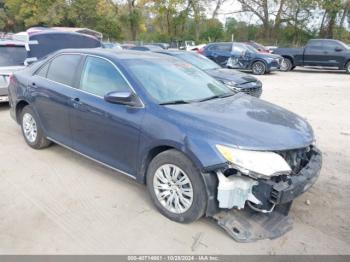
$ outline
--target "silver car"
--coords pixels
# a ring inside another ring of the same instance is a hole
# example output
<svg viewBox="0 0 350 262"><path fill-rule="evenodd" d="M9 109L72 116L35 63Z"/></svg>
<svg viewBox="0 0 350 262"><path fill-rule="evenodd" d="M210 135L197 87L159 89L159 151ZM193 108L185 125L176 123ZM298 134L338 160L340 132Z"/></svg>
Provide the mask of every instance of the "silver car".
<svg viewBox="0 0 350 262"><path fill-rule="evenodd" d="M12 40L1 40L0 43L0 103L7 102L8 100L8 88L10 77L14 72L22 69L25 67L24 62L26 58L26 53L25 42L18 41Z"/></svg>

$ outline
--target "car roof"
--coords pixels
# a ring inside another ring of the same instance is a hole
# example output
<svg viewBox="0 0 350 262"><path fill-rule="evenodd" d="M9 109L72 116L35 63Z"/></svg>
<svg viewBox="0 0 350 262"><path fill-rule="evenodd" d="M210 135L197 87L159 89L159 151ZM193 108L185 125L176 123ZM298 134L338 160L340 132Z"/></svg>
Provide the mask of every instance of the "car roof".
<svg viewBox="0 0 350 262"><path fill-rule="evenodd" d="M26 43L22 41L15 40L3 39L5 40L0 40L0 46L22 46L24 47Z"/></svg>
<svg viewBox="0 0 350 262"><path fill-rule="evenodd" d="M179 50L167 50L164 49L155 51L157 53L172 55L178 55L188 53L192 54L191 52Z"/></svg>
<svg viewBox="0 0 350 262"><path fill-rule="evenodd" d="M120 50L116 51L111 49L95 48L87 48L85 49L63 49L56 52L55 53L55 54L66 53L79 53L89 55L94 55L103 57L112 60L124 60L141 59L148 60L146 59L162 58L166 59L170 57L168 56L163 54L152 52L148 52L129 50Z"/></svg>
<svg viewBox="0 0 350 262"><path fill-rule="evenodd" d="M148 49L152 51L155 50L162 50L162 48L157 45L146 44L148 45L133 46L132 49L133 47L135 51L137 47L138 48Z"/></svg>
<svg viewBox="0 0 350 262"><path fill-rule="evenodd" d="M235 42L215 42L211 43L208 43L207 46L212 45L217 45L230 44L237 43Z"/></svg>

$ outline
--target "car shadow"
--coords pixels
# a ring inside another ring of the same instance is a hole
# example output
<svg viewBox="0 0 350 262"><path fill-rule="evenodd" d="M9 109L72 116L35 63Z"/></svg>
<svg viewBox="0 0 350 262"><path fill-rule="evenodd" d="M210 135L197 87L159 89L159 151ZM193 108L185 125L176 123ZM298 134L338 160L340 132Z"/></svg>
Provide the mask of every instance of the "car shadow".
<svg viewBox="0 0 350 262"><path fill-rule="evenodd" d="M292 71L292 72L305 73L314 73L321 74L319 73L325 74L323 73L334 74L341 74L345 75L347 74L345 70L341 71L343 70L322 69L309 67L307 68L297 68Z"/></svg>

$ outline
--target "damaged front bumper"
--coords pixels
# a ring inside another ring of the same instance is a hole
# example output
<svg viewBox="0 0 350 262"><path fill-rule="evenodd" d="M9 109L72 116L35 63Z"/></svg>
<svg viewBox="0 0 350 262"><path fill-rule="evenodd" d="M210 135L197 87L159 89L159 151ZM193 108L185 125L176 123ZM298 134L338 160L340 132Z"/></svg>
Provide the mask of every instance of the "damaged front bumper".
<svg viewBox="0 0 350 262"><path fill-rule="evenodd" d="M205 180L207 187L209 198L207 209L207 216L213 217L218 223L223 228L237 241L242 242L249 242L267 238L272 239L279 237L292 229L292 221L288 214L293 200L306 191L315 183L319 175L322 164L322 156L320 151L316 147L311 147L309 154L309 159L307 164L296 174L276 176L270 179L255 179L244 176L224 176L222 170L217 171L217 177L212 174L205 174Z"/></svg>

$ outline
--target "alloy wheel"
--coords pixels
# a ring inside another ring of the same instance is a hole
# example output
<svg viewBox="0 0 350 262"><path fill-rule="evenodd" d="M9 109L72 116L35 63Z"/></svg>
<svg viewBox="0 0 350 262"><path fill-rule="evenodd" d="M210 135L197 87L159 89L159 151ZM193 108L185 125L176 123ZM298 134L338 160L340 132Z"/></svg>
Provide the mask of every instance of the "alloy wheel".
<svg viewBox="0 0 350 262"><path fill-rule="evenodd" d="M253 73L260 75L264 73L265 71L265 65L261 62L257 62L253 64Z"/></svg>
<svg viewBox="0 0 350 262"><path fill-rule="evenodd" d="M161 166L157 169L153 178L153 188L156 196L159 202L165 208L169 211L176 214L180 214L185 212L191 207L193 200L193 189L192 184L189 178L185 172L175 165L170 164L166 164Z"/></svg>
<svg viewBox="0 0 350 262"><path fill-rule="evenodd" d="M283 59L280 66L280 70L283 71L289 71L291 68L292 67L290 62L289 59Z"/></svg>
<svg viewBox="0 0 350 262"><path fill-rule="evenodd" d="M26 138L30 143L34 143L37 137L38 131L36 122L34 118L31 114L27 113L26 112L23 116L22 123L24 134Z"/></svg>

